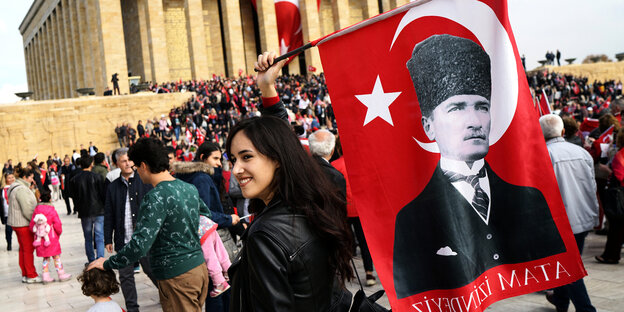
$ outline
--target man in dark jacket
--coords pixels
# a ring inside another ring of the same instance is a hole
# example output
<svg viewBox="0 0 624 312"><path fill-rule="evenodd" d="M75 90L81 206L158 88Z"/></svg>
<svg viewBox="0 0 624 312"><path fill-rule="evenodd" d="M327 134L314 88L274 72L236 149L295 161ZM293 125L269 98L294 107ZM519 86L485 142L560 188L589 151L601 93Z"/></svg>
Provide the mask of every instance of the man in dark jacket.
<svg viewBox="0 0 624 312"><path fill-rule="evenodd" d="M72 197L70 190L71 180L75 174L77 169L75 165L70 161L70 156L65 156L63 165L59 171L59 174L61 178L62 184L62 195L64 200L66 204L67 214L69 215L71 214L71 210L70 197ZM76 207L74 207L74 214L78 213Z"/></svg>
<svg viewBox="0 0 624 312"><path fill-rule="evenodd" d="M314 157L321 168L327 176L341 192L342 198L346 200L346 181L343 175L329 163L334 151L335 145L335 136L328 130L321 129L316 131L310 135L309 140L310 148L310 152Z"/></svg>
<svg viewBox="0 0 624 312"><path fill-rule="evenodd" d="M104 235L103 231L104 221L104 201L105 195L104 178L100 175L91 172L93 165L93 157L84 154L80 159L82 170L75 175L71 181L71 192L75 207L78 212L78 216L81 220L85 242L85 250L89 263L98 258L104 256ZM94 254L93 241L94 236L97 255Z"/></svg>
<svg viewBox="0 0 624 312"><path fill-rule="evenodd" d="M106 193L104 224L104 239L106 250L111 254L113 250L113 235L115 252L121 250L130 240L135 228L140 204L144 195L153 187L143 183L138 175L132 170L133 162L128 159L128 148L121 148L115 151L116 166L121 169L121 173L120 178L116 179L108 185ZM119 278L125 301L127 311L139 311L134 275L134 266L132 265L119 269ZM156 286L157 283L152 274L151 268L147 257L142 257L139 261L144 271Z"/></svg>

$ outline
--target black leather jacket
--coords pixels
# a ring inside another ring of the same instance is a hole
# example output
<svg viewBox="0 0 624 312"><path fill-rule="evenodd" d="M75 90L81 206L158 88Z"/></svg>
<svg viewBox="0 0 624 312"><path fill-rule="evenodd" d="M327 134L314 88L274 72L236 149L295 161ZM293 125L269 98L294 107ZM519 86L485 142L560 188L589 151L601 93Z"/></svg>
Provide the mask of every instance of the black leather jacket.
<svg viewBox="0 0 624 312"><path fill-rule="evenodd" d="M70 183L72 197L74 201L74 204L77 209L79 218L99 216L104 215L105 189L104 179L101 175L93 173L89 171L79 171L71 180L71 185Z"/></svg>
<svg viewBox="0 0 624 312"><path fill-rule="evenodd" d="M232 282L232 289L230 311L326 311L330 305L335 271L331 269L329 260L330 252L327 242L322 241L318 235L314 233L308 224L306 215L297 214L278 199L274 199L255 219L242 237L243 248L228 271Z"/></svg>

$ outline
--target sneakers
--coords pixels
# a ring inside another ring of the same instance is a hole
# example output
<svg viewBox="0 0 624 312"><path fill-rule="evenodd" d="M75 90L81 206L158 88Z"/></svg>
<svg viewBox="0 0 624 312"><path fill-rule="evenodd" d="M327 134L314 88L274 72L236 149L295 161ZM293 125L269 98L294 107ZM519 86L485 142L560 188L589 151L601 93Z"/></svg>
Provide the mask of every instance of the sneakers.
<svg viewBox="0 0 624 312"><path fill-rule="evenodd" d="M27 277L26 276L22 276L22 281L21 279L22 283L26 283Z"/></svg>
<svg viewBox="0 0 624 312"><path fill-rule="evenodd" d="M141 269L140 266L135 266L134 269L134 274L138 274L141 273Z"/></svg>
<svg viewBox="0 0 624 312"><path fill-rule="evenodd" d="M223 282L223 283L216 286L210 293L210 297L215 298L213 297L217 297L230 288L230 286L227 282Z"/></svg>
<svg viewBox="0 0 624 312"><path fill-rule="evenodd" d="M41 276L36 276L38 277L31 278L27 278L25 279L25 283L29 284L38 283L42 283L43 280L42 280Z"/></svg>
<svg viewBox="0 0 624 312"><path fill-rule="evenodd" d="M366 276L366 286L372 286L376 284L376 280L373 274L367 273Z"/></svg>

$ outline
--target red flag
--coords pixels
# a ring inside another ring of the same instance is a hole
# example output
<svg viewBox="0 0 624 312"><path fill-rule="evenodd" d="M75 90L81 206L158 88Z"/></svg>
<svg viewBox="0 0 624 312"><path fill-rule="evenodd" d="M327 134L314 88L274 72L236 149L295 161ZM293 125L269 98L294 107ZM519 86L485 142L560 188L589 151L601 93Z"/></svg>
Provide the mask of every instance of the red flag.
<svg viewBox="0 0 624 312"><path fill-rule="evenodd" d="M584 119L579 128L580 131L582 132L586 132L588 133L595 129L599 126L599 121L598 119L590 118L584 118Z"/></svg>
<svg viewBox="0 0 624 312"><path fill-rule="evenodd" d="M191 144L193 143L193 137L191 132L190 129L187 128L186 130L186 134L187 142Z"/></svg>
<svg viewBox="0 0 624 312"><path fill-rule="evenodd" d="M316 72L317 69L315 69L317 68L311 65L308 65L308 71L312 72Z"/></svg>
<svg viewBox="0 0 624 312"><path fill-rule="evenodd" d="M540 116L552 113L549 102L548 103L548 98L544 90L542 90L542 92L539 103L540 109Z"/></svg>
<svg viewBox="0 0 624 312"><path fill-rule="evenodd" d="M606 130L606 131L601 134L599 138L594 141L592 145L591 152L592 155L595 159L608 157L607 153L610 147L613 143L613 137L614 127L613 125Z"/></svg>
<svg viewBox="0 0 624 312"><path fill-rule="evenodd" d="M301 21L301 17L299 9L299 0L275 0L275 7L277 23L279 44L280 44L280 53L284 54L297 48L303 45L303 37Z"/></svg>
<svg viewBox="0 0 624 312"><path fill-rule="evenodd" d="M197 127L196 132L196 141L198 146L202 144L204 142L205 138L205 137L202 133L199 127L198 129Z"/></svg>
<svg viewBox="0 0 624 312"><path fill-rule="evenodd" d="M539 124L536 120L530 92L508 19L506 1L440 0L436 1L417 1L349 27L313 42L318 45L340 133L353 196L380 279L388 295L393 311L481 311L497 300L559 286L577 280L586 274L571 231ZM487 191L461 180L462 176L478 176L478 184L488 185ZM436 70L445 64L444 70Z"/></svg>

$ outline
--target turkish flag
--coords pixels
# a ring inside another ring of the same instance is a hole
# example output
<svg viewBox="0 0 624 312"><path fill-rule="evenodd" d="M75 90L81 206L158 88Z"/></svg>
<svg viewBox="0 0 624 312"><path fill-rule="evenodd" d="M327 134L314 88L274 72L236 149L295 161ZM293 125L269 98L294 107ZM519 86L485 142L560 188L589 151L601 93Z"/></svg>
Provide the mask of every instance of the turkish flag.
<svg viewBox="0 0 624 312"><path fill-rule="evenodd" d="M198 146L202 144L204 142L205 138L200 129L201 128L197 128L196 131L196 138L197 144Z"/></svg>
<svg viewBox="0 0 624 312"><path fill-rule="evenodd" d="M608 157L607 153L610 147L613 143L613 137L614 127L613 125L602 133L599 138L594 141L592 145L591 152L592 156L596 159Z"/></svg>
<svg viewBox="0 0 624 312"><path fill-rule="evenodd" d="M317 69L315 69L317 68L311 65L308 65L308 71L312 72L316 72Z"/></svg>
<svg viewBox="0 0 624 312"><path fill-rule="evenodd" d="M193 136L191 131L187 128L185 133L188 143L192 144L193 142Z"/></svg>
<svg viewBox="0 0 624 312"><path fill-rule="evenodd" d="M540 116L552 113L549 102L548 103L548 98L544 90L542 90L542 92L539 103L540 109Z"/></svg>
<svg viewBox="0 0 624 312"><path fill-rule="evenodd" d="M590 118L584 118L584 119L579 128L580 131L585 133L589 133L590 132L599 126L599 121L598 119Z"/></svg>
<svg viewBox="0 0 624 312"><path fill-rule="evenodd" d="M275 7L277 23L279 44L280 44L280 53L284 54L297 48L303 45L303 37L301 19L299 8L299 0L275 0Z"/></svg>
<svg viewBox="0 0 624 312"><path fill-rule="evenodd" d="M586 275L568 220L544 141L507 14L507 2L500 0L438 0L413 2L311 42L318 46L339 129L353 195L375 265L394 311L482 311L495 301L570 283Z"/></svg>

